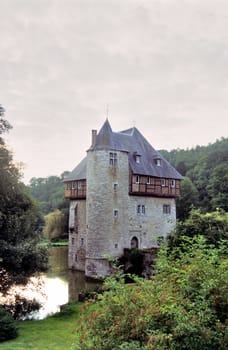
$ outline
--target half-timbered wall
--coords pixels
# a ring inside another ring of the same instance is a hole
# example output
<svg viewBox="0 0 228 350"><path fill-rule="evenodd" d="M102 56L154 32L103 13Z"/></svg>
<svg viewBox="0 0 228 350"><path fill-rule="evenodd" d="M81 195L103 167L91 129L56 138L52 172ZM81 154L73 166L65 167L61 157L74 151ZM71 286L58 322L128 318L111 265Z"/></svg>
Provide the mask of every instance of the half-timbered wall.
<svg viewBox="0 0 228 350"><path fill-rule="evenodd" d="M65 183L65 196L66 198L75 199L82 199L86 198L86 180L78 180L76 181L69 181Z"/></svg>
<svg viewBox="0 0 228 350"><path fill-rule="evenodd" d="M150 196L173 197L178 197L180 194L180 180L154 177L141 175L132 174L130 175L129 188L129 194L136 195Z"/></svg>

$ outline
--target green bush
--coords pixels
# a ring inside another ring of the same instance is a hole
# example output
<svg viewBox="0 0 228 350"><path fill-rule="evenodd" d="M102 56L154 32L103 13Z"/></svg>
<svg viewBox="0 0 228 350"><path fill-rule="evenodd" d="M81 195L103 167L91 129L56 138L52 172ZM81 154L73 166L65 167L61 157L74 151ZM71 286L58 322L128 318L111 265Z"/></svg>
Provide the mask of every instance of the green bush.
<svg viewBox="0 0 228 350"><path fill-rule="evenodd" d="M18 334L16 323L10 313L6 311L3 307L0 306L0 342L7 340L16 338Z"/></svg>
<svg viewBox="0 0 228 350"><path fill-rule="evenodd" d="M210 349L223 350L228 349L228 323L227 319L228 309L227 301L228 297L227 283L228 279L228 262L224 255L225 249L224 245L216 248L205 244L205 238L201 236L193 238L187 237L182 243L185 247L177 252L175 250L168 256L167 248L161 249L156 264L156 273L152 280L144 280L135 276L135 285L124 285L124 277L120 274L115 278L106 278L105 285L108 290L99 296L99 301L95 303L96 308L91 313L83 311L81 322L81 337L80 350L107 350L120 349L163 350L206 350Z"/></svg>

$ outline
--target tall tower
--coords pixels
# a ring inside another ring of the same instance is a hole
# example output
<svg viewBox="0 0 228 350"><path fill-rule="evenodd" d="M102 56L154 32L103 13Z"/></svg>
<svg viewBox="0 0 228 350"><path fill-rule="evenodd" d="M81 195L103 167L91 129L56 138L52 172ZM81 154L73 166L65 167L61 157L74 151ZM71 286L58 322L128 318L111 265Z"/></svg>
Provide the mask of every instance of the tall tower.
<svg viewBox="0 0 228 350"><path fill-rule="evenodd" d="M121 151L117 150L112 143L112 131L109 123L107 120L93 144L87 152L87 205L86 209L87 215L87 231L86 254L86 263L85 270L87 276L96 275L107 275L110 271L109 263L107 259L108 256L113 257L122 255L124 245L124 227L126 227L128 186L129 178L128 152Z"/></svg>

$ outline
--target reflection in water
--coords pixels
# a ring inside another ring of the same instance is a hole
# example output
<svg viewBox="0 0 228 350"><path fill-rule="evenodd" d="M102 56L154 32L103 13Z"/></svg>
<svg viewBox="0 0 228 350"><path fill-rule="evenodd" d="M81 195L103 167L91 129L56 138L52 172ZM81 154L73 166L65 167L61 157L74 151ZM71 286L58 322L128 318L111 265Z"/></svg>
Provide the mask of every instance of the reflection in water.
<svg viewBox="0 0 228 350"><path fill-rule="evenodd" d="M100 282L89 282L85 281L85 276L83 272L76 271L72 271L68 269L68 247L51 247L50 250L49 265L50 265L49 269L47 273L41 276L42 284L42 290L38 301L41 302L42 306L40 310L36 312L30 314L27 318L38 319L42 319L46 317L51 314L58 312L60 310L60 306L65 304L68 302L73 302L78 300L78 294L81 290L86 289L94 289Z"/></svg>

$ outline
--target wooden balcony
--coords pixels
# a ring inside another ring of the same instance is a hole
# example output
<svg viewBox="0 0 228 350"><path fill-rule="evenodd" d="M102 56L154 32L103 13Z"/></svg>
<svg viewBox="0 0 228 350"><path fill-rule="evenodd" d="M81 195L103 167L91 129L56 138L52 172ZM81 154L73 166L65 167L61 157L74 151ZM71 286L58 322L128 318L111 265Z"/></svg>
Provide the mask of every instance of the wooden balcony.
<svg viewBox="0 0 228 350"><path fill-rule="evenodd" d="M175 198L180 196L180 180L170 179L164 179L145 176L132 175L130 178L129 190L129 194L134 195L148 196L163 197L171 197Z"/></svg>
<svg viewBox="0 0 228 350"><path fill-rule="evenodd" d="M76 181L70 181L65 183L65 188L64 192L65 198L72 199L86 199L86 180L82 180L78 181L78 180Z"/></svg>

